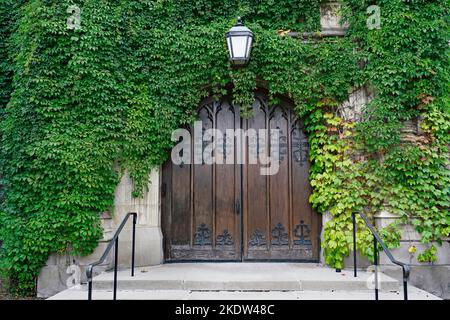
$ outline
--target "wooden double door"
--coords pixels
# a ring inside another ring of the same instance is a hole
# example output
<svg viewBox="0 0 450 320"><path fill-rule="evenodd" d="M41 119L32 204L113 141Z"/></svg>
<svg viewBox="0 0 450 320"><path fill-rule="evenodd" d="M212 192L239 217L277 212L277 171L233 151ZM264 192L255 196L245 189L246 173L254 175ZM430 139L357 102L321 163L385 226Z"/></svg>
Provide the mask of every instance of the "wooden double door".
<svg viewBox="0 0 450 320"><path fill-rule="evenodd" d="M212 154L222 157L223 162L212 164L201 162L196 164L182 163L176 165L169 159L163 167L162 178L162 223L164 239L165 260L169 262L196 261L319 261L319 236L320 224L319 215L314 212L308 202L310 196L308 147L308 141L303 129L303 122L295 116L292 104L285 100L274 106L269 106L267 94L255 93L255 101L253 105L253 116L245 119L240 117L239 108L231 104L229 98L225 97L219 102L207 99L201 104L198 112L203 132L212 128L219 129L224 133L218 148L213 149ZM261 169L268 166L260 161L254 162L255 156L264 151L267 155L278 151L279 167L275 174L262 173ZM273 137L262 138L260 129L266 129L270 136L270 129L276 129L280 133L276 136L278 144L277 148L271 148ZM228 129L242 129L243 142L239 144L237 136L226 135ZM189 128L194 147L194 127ZM207 145L204 141L201 145L206 151ZM239 151L243 152L243 156L238 159ZM252 129L256 136L251 134ZM193 151L191 157L194 161Z"/></svg>

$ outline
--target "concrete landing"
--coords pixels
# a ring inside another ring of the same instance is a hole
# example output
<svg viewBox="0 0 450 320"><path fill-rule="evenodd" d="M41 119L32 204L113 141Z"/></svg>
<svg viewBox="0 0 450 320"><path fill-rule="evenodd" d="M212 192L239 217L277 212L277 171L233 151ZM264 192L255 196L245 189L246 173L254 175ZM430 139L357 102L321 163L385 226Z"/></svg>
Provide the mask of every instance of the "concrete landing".
<svg viewBox="0 0 450 320"><path fill-rule="evenodd" d="M127 300L374 300L373 284L374 274L369 272L359 271L358 277L354 279L352 270L344 270L339 274L333 269L317 264L285 263L185 263L181 264L169 264L140 268L136 268L135 277L130 277L130 269L118 271L118 299ZM113 272L105 272L94 278L93 300L112 300ZM397 280L380 273L379 277L380 289L380 299L393 300L403 300L402 291ZM50 298L50 300L87 300L87 286L83 285L66 290ZM409 285L409 295L412 300L427 300L439 298L429 293Z"/></svg>
<svg viewBox="0 0 450 320"><path fill-rule="evenodd" d="M169 264L140 268L136 268L135 277L130 277L130 269L118 271L118 299L131 300L239 300L244 299L257 300L374 300L374 273L359 271L356 279L351 270L344 270L338 273L333 269L317 264L285 263L182 263L180 264ZM113 272L105 272L94 278L93 285L93 299L108 300L112 299L113 277ZM402 289L398 281L379 272L380 299L395 300L403 300ZM55 300L83 300L87 298L87 289L84 285L77 288L68 289L49 299ZM440 299L425 291L409 286L409 293L410 299L424 300L431 299Z"/></svg>
<svg viewBox="0 0 450 320"><path fill-rule="evenodd" d="M137 269L134 277L130 277L130 270L123 270L118 273L118 289L123 290L186 290L191 291L195 290L232 291L307 291L350 290L370 290L375 274L361 271L357 278L353 278L353 272L343 270L340 274L333 269L314 264L286 263L183 263L181 264L167 264ZM113 272L106 272L94 278L93 286L95 290L112 290L113 284ZM381 289L398 291L399 287L398 281L383 274L380 278Z"/></svg>
<svg viewBox="0 0 450 320"><path fill-rule="evenodd" d="M117 294L118 300L219 300L223 301L230 300L374 300L374 295L373 291L363 290L365 291L205 291L167 290L119 290ZM49 300L87 300L87 291L84 286L80 289L68 289L48 299ZM410 287L409 292L409 300L441 300L441 299L429 293L414 287ZM381 300L402 300L403 296L400 292L390 291L381 291L379 298ZM112 300L112 291L96 290L93 293L93 300Z"/></svg>

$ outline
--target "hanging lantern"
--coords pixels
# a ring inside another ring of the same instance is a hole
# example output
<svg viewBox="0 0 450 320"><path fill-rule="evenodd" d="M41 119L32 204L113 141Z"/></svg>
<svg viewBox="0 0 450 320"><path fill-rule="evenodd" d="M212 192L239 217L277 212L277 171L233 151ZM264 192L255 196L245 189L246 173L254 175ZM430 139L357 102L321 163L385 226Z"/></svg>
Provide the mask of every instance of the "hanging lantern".
<svg viewBox="0 0 450 320"><path fill-rule="evenodd" d="M226 34L227 44L229 52L231 64L235 66L245 66L250 62L250 57L253 41L253 32L243 24L241 18L239 18L236 25L231 28Z"/></svg>

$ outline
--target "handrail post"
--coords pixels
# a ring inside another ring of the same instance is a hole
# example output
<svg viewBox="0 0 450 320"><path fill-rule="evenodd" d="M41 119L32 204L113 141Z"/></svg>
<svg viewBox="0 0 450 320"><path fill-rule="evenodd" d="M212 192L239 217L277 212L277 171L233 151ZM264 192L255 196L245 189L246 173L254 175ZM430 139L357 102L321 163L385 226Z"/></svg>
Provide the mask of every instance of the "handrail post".
<svg viewBox="0 0 450 320"><path fill-rule="evenodd" d="M92 299L92 279L88 279L88 300L91 301Z"/></svg>
<svg viewBox="0 0 450 320"><path fill-rule="evenodd" d="M136 233L136 227L137 217L137 213L133 213L133 222L132 241L132 258L131 273L131 277L134 277L135 271L134 272L135 266L135 251Z"/></svg>
<svg viewBox="0 0 450 320"><path fill-rule="evenodd" d="M374 234L373 244L374 242L374 255L375 273L375 300L379 300L378 280L378 255L377 240Z"/></svg>
<svg viewBox="0 0 450 320"><path fill-rule="evenodd" d="M407 276L406 271L404 266L402 267L403 277L403 282L404 296L404 300L407 301L408 299L408 291Z"/></svg>
<svg viewBox="0 0 450 320"><path fill-rule="evenodd" d="M92 265L88 265L86 269L86 275L88 283L88 299L89 301L92 300L93 281L92 274L93 270L93 266Z"/></svg>
<svg viewBox="0 0 450 320"><path fill-rule="evenodd" d="M114 267L114 271L113 296L113 300L117 300L117 277L118 259L118 251L119 237L117 237L115 241L115 258Z"/></svg>
<svg viewBox="0 0 450 320"><path fill-rule="evenodd" d="M352 214L353 233L353 254L354 272L354 277L357 277L357 263L356 244L356 215L354 211Z"/></svg>

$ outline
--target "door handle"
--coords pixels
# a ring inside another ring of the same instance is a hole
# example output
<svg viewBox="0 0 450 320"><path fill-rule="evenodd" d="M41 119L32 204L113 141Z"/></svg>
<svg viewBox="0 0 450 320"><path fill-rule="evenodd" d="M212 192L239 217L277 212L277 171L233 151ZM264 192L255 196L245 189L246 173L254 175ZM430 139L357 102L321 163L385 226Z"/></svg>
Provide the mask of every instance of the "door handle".
<svg viewBox="0 0 450 320"><path fill-rule="evenodd" d="M237 201L236 199L235 206L236 215L240 215L241 211L241 206L239 198Z"/></svg>
<svg viewBox="0 0 450 320"><path fill-rule="evenodd" d="M162 183L161 188L161 196L163 199L166 195L167 190L167 186L166 183Z"/></svg>

